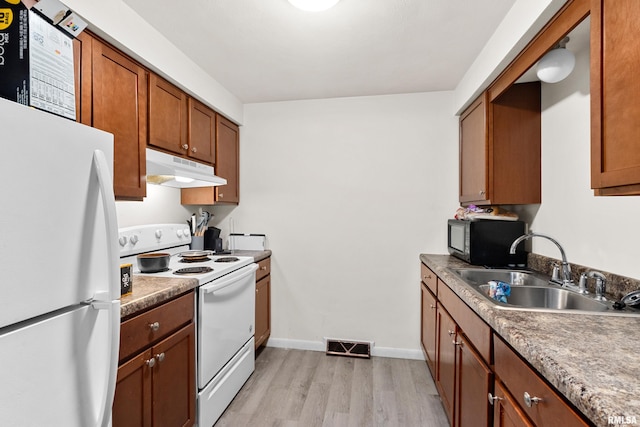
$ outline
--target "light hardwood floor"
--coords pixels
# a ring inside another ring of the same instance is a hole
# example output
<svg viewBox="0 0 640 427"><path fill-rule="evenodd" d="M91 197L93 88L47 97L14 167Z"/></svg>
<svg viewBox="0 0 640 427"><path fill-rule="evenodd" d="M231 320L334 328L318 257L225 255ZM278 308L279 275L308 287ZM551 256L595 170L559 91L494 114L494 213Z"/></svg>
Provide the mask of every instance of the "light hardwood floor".
<svg viewBox="0 0 640 427"><path fill-rule="evenodd" d="M262 350L257 358L255 371L219 420L215 427L237 427L246 426L311 427L372 426L433 427L448 426L448 422L434 384L424 361L373 357L369 360L338 356L328 356L321 352L283 349L267 347Z"/></svg>

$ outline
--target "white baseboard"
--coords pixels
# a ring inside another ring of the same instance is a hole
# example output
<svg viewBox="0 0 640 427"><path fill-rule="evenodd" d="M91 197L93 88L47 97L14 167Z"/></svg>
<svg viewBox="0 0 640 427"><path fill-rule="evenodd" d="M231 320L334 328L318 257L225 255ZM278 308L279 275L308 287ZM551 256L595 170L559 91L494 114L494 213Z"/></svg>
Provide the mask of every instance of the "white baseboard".
<svg viewBox="0 0 640 427"><path fill-rule="evenodd" d="M321 341L316 341L300 340L276 338L269 338L266 344L267 347L317 351L326 352L326 344ZM380 347L372 346L371 355L375 357L383 357L407 359L418 360L425 360L421 350Z"/></svg>

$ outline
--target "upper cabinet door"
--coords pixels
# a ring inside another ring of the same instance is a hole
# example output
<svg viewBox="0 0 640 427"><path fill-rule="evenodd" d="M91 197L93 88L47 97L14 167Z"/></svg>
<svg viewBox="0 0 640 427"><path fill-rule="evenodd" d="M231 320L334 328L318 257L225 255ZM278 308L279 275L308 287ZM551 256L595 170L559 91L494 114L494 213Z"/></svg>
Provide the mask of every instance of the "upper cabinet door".
<svg viewBox="0 0 640 427"><path fill-rule="evenodd" d="M189 109L189 133L188 157L208 163L215 164L215 139L216 117L215 112L205 105L190 97L188 101Z"/></svg>
<svg viewBox="0 0 640 427"><path fill-rule="evenodd" d="M178 155L186 155L188 148L187 131L188 123L187 97L184 92L151 72L149 79L149 145L160 148Z"/></svg>
<svg viewBox="0 0 640 427"><path fill-rule="evenodd" d="M109 47L101 41L83 32L81 36L82 44L82 55L81 122L114 134L114 192L117 199L124 200L142 200L146 193L146 161L145 150L147 139L147 72L141 66Z"/></svg>
<svg viewBox="0 0 640 427"><path fill-rule="evenodd" d="M217 114L216 132L217 136L216 141L216 155L217 161L215 170L217 175L227 179L227 185L216 187L216 201L239 204L239 129L237 125L221 116Z"/></svg>
<svg viewBox="0 0 640 427"><path fill-rule="evenodd" d="M489 138L487 116L487 97L485 92L467 108L460 118L459 124L460 128L460 151L459 155L460 169L460 203L487 201L488 173L488 152Z"/></svg>
<svg viewBox="0 0 640 427"><path fill-rule="evenodd" d="M640 16L640 1L591 0L591 135L592 140L591 181L596 195L640 195L640 102L640 76L638 72L640 65L640 28L637 17Z"/></svg>

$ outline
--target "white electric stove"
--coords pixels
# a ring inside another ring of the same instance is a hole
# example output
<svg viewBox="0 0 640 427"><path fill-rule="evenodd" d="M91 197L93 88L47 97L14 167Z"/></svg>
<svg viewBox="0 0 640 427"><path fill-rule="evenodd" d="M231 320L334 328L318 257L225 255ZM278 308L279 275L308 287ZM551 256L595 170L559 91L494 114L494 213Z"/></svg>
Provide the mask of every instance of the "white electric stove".
<svg viewBox="0 0 640 427"><path fill-rule="evenodd" d="M211 254L202 260L187 262L179 255L190 251L191 234L188 226L179 224L155 224L118 229L121 263L132 263L134 275L169 278L192 277L198 279L196 313L197 345L197 417L199 426L210 426L215 423L254 370L255 273L258 267L253 258L231 254ZM151 273L141 273L137 265L136 255L151 252L162 252L171 254L168 270Z"/></svg>

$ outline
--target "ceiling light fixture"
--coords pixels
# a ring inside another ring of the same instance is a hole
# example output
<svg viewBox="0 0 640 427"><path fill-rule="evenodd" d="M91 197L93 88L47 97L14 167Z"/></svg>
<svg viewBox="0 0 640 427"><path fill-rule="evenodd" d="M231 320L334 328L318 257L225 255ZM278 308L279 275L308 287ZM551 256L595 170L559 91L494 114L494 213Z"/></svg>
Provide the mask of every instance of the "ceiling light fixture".
<svg viewBox="0 0 640 427"><path fill-rule="evenodd" d="M575 58L574 53L566 49L566 44L570 41L569 37L565 37L551 50L544 55L539 61L537 65L537 75L540 80L547 83L555 83L564 79L573 71L575 64Z"/></svg>
<svg viewBox="0 0 640 427"><path fill-rule="evenodd" d="M326 10L336 5L339 0L287 0L295 7L305 11L317 12Z"/></svg>

